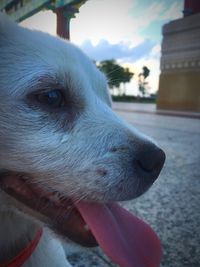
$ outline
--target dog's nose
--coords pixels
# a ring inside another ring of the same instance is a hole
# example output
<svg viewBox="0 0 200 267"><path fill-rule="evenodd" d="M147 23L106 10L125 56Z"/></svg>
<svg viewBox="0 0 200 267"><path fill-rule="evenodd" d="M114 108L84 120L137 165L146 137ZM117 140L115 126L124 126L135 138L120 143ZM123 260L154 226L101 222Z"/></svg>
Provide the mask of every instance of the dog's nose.
<svg viewBox="0 0 200 267"><path fill-rule="evenodd" d="M157 174L155 178L157 178L164 164L165 160L165 154L163 150L155 146L156 147L151 148L151 149L143 151L138 155L137 162L141 171L145 171L145 172L150 174L153 173Z"/></svg>

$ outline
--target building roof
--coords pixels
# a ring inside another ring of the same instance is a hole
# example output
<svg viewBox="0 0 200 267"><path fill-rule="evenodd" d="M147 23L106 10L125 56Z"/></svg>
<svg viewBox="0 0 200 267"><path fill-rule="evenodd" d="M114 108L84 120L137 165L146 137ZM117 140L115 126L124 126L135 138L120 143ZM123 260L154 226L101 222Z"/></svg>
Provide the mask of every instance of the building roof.
<svg viewBox="0 0 200 267"><path fill-rule="evenodd" d="M33 0L35 1L29 0L1 0L0 3L0 11L4 12L11 16L14 20L19 22L27 18L44 9L49 9L54 11L57 7L58 8L66 6L74 6L78 8L81 7L79 6L87 1L85 0Z"/></svg>

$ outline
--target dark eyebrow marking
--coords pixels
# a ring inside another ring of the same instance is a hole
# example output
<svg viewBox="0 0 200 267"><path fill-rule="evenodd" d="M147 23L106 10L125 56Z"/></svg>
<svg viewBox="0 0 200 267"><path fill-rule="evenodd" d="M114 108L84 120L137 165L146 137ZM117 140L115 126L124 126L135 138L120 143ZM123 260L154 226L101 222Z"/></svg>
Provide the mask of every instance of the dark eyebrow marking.
<svg viewBox="0 0 200 267"><path fill-rule="evenodd" d="M45 75L37 77L39 76L37 76L33 77L30 82L29 93L35 92L39 91L53 89L51 88L56 87L61 89L63 88L64 90L64 86L59 82L59 80L51 76L52 75Z"/></svg>

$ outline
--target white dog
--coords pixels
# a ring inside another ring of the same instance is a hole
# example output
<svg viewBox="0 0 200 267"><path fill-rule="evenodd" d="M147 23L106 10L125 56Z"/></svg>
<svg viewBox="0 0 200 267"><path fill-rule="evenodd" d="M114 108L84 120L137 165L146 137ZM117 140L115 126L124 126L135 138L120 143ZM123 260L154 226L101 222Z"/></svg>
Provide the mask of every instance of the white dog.
<svg viewBox="0 0 200 267"><path fill-rule="evenodd" d="M137 131L113 113L105 77L85 55L76 47L68 42L41 32L27 30L10 21L5 15L1 14L0 19L0 266L70 267L58 236L63 236L84 246L94 246L98 243L112 260L122 266L128 267L137 266L150 266L143 263L153 261L153 266L157 266L160 259L160 250L159 243L154 233L148 226L113 202L131 199L139 196L149 188L158 176L163 165L165 157L164 152L160 149L148 138Z"/></svg>

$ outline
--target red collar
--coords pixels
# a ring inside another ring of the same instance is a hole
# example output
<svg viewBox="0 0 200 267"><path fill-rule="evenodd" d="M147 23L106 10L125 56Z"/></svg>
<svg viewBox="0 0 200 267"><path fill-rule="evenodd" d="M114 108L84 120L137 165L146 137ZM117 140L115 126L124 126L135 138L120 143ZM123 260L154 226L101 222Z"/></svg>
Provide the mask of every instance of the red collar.
<svg viewBox="0 0 200 267"><path fill-rule="evenodd" d="M36 233L35 237L28 244L20 253L11 260L9 262L1 264L0 262L0 267L21 267L28 259L32 254L34 250L38 244L40 239L42 235L43 230L41 227Z"/></svg>

